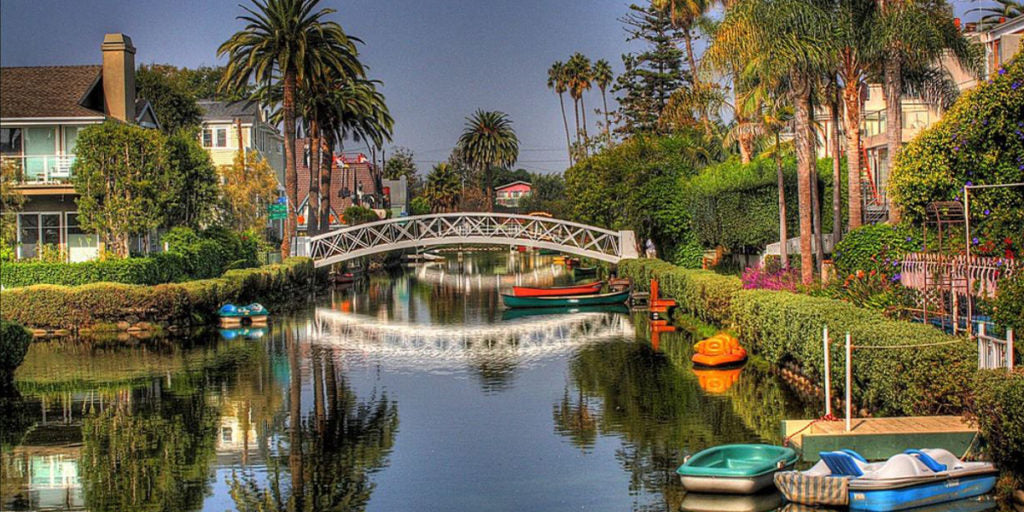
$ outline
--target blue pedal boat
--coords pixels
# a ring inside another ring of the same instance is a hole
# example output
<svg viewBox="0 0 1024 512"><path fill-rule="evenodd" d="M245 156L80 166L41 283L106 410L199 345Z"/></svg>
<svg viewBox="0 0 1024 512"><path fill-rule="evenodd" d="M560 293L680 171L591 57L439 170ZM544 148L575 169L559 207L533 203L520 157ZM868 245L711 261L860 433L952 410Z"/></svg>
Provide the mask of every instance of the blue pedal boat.
<svg viewBox="0 0 1024 512"><path fill-rule="evenodd" d="M677 471L684 487L690 492L725 494L753 494L772 485L774 474L778 471L788 469L794 466L798 459L796 452L790 448L764 444L732 444L709 448L687 458Z"/></svg>
<svg viewBox="0 0 1024 512"><path fill-rule="evenodd" d="M853 511L887 512L943 503L981 495L990 492L995 484L997 473L995 466L988 462L964 462L944 449L909 450L891 457L884 462L868 463L860 455L850 450L820 453L821 461L805 472L786 471L775 475L775 484L791 502L809 505L836 505L847 506Z"/></svg>

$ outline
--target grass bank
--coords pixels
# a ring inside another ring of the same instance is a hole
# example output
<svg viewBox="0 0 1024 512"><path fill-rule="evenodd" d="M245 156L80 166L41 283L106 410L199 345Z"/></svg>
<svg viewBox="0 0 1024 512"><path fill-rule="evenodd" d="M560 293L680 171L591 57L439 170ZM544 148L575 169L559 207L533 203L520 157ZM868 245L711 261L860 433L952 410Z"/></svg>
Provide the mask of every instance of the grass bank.
<svg viewBox="0 0 1024 512"><path fill-rule="evenodd" d="M104 282L75 286L39 285L3 290L0 302L0 315L32 329L81 331L126 328L130 326L156 327L183 326L207 323L213 320L219 307L224 303L277 302L308 294L319 273L309 258L289 258L282 263L228 271L215 278L149 286Z"/></svg>

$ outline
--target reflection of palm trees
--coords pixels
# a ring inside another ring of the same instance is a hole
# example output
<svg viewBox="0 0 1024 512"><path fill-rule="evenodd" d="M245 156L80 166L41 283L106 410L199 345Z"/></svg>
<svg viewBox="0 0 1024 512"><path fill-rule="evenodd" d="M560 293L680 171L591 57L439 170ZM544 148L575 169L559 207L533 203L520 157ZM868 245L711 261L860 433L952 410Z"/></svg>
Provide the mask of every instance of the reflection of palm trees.
<svg viewBox="0 0 1024 512"><path fill-rule="evenodd" d="M568 436L573 444L585 451L593 446L597 436L597 420L590 410L589 397L585 396L581 388L577 388L578 392L577 400L573 404L568 387L565 387L562 401L553 406L553 416L556 432L562 435Z"/></svg>

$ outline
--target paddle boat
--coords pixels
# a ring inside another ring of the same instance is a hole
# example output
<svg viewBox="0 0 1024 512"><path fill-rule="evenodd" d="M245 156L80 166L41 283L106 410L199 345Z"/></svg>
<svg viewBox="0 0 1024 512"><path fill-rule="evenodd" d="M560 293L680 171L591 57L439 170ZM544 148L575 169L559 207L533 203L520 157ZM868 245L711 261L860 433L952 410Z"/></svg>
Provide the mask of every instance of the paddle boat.
<svg viewBox="0 0 1024 512"><path fill-rule="evenodd" d="M622 304L628 300L631 290L627 289L622 291L600 294L594 294L567 296L555 296L519 297L508 294L502 294L502 299L505 306L510 308L525 307L529 308L538 307L567 307Z"/></svg>
<svg viewBox="0 0 1024 512"><path fill-rule="evenodd" d="M726 494L754 494L772 485L776 472L792 468L798 460L798 454L791 448L762 444L732 444L709 448L685 459L683 464L677 470L683 486L690 492Z"/></svg>
<svg viewBox="0 0 1024 512"><path fill-rule="evenodd" d="M512 294L517 297L559 296L595 294L599 292L603 284L600 280L594 282L556 287L536 287L514 286Z"/></svg>
<svg viewBox="0 0 1024 512"><path fill-rule="evenodd" d="M897 454L882 462L869 463L853 450L845 450L819 453L821 460L808 470L801 472L794 471L780 472L775 477L776 485L790 501L808 505L831 505L848 506L851 511L888 512L953 501L988 493L995 485L997 474L995 466L988 462L963 462L945 449L919 449Z"/></svg>
<svg viewBox="0 0 1024 512"><path fill-rule="evenodd" d="M695 354L691 357L693 364L709 367L718 367L743 363L747 357L747 352L739 343L738 339L731 335L723 332L699 342L694 346Z"/></svg>
<svg viewBox="0 0 1024 512"><path fill-rule="evenodd" d="M254 325L264 325L266 324L269 313L262 305L255 303L245 306L236 306L230 303L222 306L218 312L220 323L223 327L232 327L241 325L245 322Z"/></svg>

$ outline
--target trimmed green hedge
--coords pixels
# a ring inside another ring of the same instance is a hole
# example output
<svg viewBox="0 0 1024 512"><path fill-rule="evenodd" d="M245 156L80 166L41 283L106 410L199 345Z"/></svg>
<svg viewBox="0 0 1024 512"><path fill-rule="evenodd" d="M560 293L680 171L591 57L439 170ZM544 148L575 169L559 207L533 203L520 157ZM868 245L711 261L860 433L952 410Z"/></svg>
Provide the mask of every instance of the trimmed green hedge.
<svg viewBox="0 0 1024 512"><path fill-rule="evenodd" d="M703 320L719 323L725 323L730 319L732 296L742 288L742 283L738 277L721 275L711 271L695 269L685 269L658 259L630 259L619 262L618 271L621 276L631 278L639 289L647 290L651 279L658 279L661 295L675 299L682 310Z"/></svg>
<svg viewBox="0 0 1024 512"><path fill-rule="evenodd" d="M20 365L24 358L32 339L32 334L19 324L0 319L0 389L12 379L14 370Z"/></svg>
<svg viewBox="0 0 1024 512"><path fill-rule="evenodd" d="M971 411L986 443L988 450L992 457L1000 466L1015 473L1019 481L1024 482L1024 369L1018 369L1013 373L1008 375L1005 370L979 371L973 382L974 391L971 406Z"/></svg>
<svg viewBox="0 0 1024 512"><path fill-rule="evenodd" d="M169 253L161 253L145 258L132 258L71 263L21 262L0 262L0 283L5 287L17 287L38 284L51 284L74 286L98 282L110 282L145 285L154 285L183 279L185 275L185 259L181 255Z"/></svg>
<svg viewBox="0 0 1024 512"><path fill-rule="evenodd" d="M212 319L220 305L229 302L244 303L258 300L267 301L287 298L288 294L310 284L316 272L309 258L290 258L283 263L247 269L230 270L221 277L194 281L146 286L115 283L96 283L73 287L53 285L38 285L4 291L0 303L0 312L3 316L33 328L52 329L72 329L124 322L132 323L141 321L171 325L183 325Z"/></svg>

